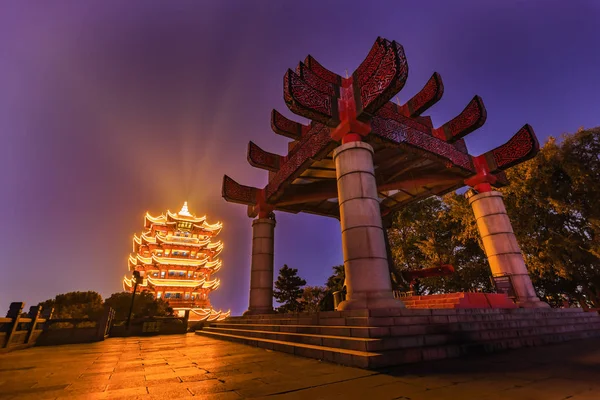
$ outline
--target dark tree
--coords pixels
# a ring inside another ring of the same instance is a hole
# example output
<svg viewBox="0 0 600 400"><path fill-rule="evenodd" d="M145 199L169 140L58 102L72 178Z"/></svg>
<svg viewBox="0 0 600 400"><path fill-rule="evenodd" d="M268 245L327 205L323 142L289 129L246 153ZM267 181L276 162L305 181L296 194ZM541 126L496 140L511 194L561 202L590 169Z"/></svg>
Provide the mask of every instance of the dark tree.
<svg viewBox="0 0 600 400"><path fill-rule="evenodd" d="M344 265L339 265L332 267L334 273L327 279L326 286L326 292L324 297L320 304L320 311L334 311L334 302L333 293L338 291L342 291L345 280L345 274Z"/></svg>
<svg viewBox="0 0 600 400"><path fill-rule="evenodd" d="M103 301L101 295L93 291L81 292L77 291L57 295L54 299L50 299L40 303L42 310L54 307L54 318L86 318L97 319L103 314Z"/></svg>
<svg viewBox="0 0 600 400"><path fill-rule="evenodd" d="M279 275L275 284L274 297L281 306L277 308L277 311L281 313L296 312L301 312L303 307L301 300L303 293L302 287L306 285L306 281L297 275L298 270L285 265L279 270Z"/></svg>
<svg viewBox="0 0 600 400"><path fill-rule="evenodd" d="M303 311L311 313L315 313L320 311L320 307L322 302L327 294L327 288L320 286L305 286L303 289L302 300L301 298L302 303Z"/></svg>
<svg viewBox="0 0 600 400"><path fill-rule="evenodd" d="M581 129L573 134L565 134L559 140L550 137L535 158L508 170L509 185L499 189L504 195L504 201L534 286L540 297L553 306L560 307L565 302L578 303L583 307L600 307L600 208L597 203L600 198L600 128ZM409 205L396 213L393 225L388 231L396 270L400 272L445 263L453 264L457 272L453 276L422 279L415 292L424 294L478 290L491 291L489 265L482 250L481 241L471 207L463 195L449 194L441 198L434 197Z"/></svg>
<svg viewBox="0 0 600 400"><path fill-rule="evenodd" d="M433 267L443 264L452 264L456 272L450 276L419 279L414 288L415 294L432 294L450 292L477 291L491 291L490 272L485 255L478 242L479 238L472 211L463 195L449 194L443 198L433 197L408 205L396 213L391 227L388 232L395 268L393 279L403 276L401 272ZM406 286L409 282L395 282Z"/></svg>
<svg viewBox="0 0 600 400"><path fill-rule="evenodd" d="M173 314L173 311L165 300L161 299L155 299L153 294L147 291L140 292L142 293L137 293L135 298L132 317L137 318L161 316L168 316ZM108 299L104 302L115 310L116 319L123 319L127 318L131 301L132 293L128 292L113 293Z"/></svg>
<svg viewBox="0 0 600 400"><path fill-rule="evenodd" d="M502 190L505 196L505 203L534 284L540 297L554 306L561 306L564 300L578 303L582 306L600 307L600 208L597 203L600 198L600 128L582 129L573 134L565 134L558 140L551 136L535 158L508 171L511 184Z"/></svg>

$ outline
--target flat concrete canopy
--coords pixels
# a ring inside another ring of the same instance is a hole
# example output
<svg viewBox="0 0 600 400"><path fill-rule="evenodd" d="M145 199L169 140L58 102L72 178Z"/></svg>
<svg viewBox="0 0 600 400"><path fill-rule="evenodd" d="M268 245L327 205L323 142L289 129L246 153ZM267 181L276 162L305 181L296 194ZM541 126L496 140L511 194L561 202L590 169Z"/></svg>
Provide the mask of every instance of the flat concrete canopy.
<svg viewBox="0 0 600 400"><path fill-rule="evenodd" d="M0 399L173 399L194 398L221 400L252 398L287 399L371 399L451 400L460 399L496 400L505 399L550 400L598 400L600 391L600 339L585 340L553 346L522 349L502 354L413 365L381 371L370 371L346 367L189 334L146 338L112 338L99 343L48 347L37 347L0 355Z"/></svg>

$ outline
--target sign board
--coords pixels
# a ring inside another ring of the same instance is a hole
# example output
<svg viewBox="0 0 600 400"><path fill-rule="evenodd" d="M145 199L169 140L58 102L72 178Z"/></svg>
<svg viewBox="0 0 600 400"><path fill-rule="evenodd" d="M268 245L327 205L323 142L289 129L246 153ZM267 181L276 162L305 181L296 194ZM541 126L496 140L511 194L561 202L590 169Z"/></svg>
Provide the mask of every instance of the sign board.
<svg viewBox="0 0 600 400"><path fill-rule="evenodd" d="M504 276L496 276L492 278L493 283L497 291L495 292L505 294L510 298L516 298L515 292L511 281L510 276L506 275Z"/></svg>

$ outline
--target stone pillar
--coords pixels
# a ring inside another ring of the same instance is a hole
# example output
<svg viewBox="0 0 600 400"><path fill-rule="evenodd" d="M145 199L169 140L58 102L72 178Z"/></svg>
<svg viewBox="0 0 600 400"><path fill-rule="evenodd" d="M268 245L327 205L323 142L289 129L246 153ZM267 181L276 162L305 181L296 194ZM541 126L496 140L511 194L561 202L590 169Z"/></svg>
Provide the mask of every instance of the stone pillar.
<svg viewBox="0 0 600 400"><path fill-rule="evenodd" d="M483 246L490 265L492 276L510 276L516 297L516 303L521 307L549 307L549 305L541 301L537 296L528 273L523 256L514 234L510 220L506 212L501 193L496 191L487 191L467 197L473 209L479 232L483 242Z"/></svg>
<svg viewBox="0 0 600 400"><path fill-rule="evenodd" d="M347 299L338 305L338 310L396 308L405 307L401 301L394 299L389 270L373 163L373 150L370 145L359 141L351 141L336 148L333 154L336 170L342 241L347 291Z"/></svg>
<svg viewBox="0 0 600 400"><path fill-rule="evenodd" d="M274 218L265 217L253 220L252 225L253 229L250 291L249 308L243 315L267 314L273 313L273 288L274 266L274 230L276 223Z"/></svg>

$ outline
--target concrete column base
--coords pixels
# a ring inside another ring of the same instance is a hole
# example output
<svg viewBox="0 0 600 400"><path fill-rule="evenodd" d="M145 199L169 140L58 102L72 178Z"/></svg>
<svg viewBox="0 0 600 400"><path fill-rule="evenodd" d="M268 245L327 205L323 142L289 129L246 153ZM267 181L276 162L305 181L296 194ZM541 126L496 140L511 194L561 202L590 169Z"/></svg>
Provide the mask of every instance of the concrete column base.
<svg viewBox="0 0 600 400"><path fill-rule="evenodd" d="M355 293L352 298L344 301L339 304L336 310L341 311L347 310L368 309L390 309L405 308L404 303L392 297L390 298L377 297L369 296L364 298L360 298Z"/></svg>
<svg viewBox="0 0 600 400"><path fill-rule="evenodd" d="M347 299L338 305L337 310L375 309L403 308L405 304L394 298L392 288L386 249L373 163L373 148L368 144L361 142L349 142L335 149L333 155L336 171L344 263L347 292Z"/></svg>
<svg viewBox="0 0 600 400"><path fill-rule="evenodd" d="M550 305L542 301L538 298L534 299L536 300L524 301L526 302L516 301L515 303L521 308L550 308Z"/></svg>
<svg viewBox="0 0 600 400"><path fill-rule="evenodd" d="M259 315L276 314L277 312L272 308L270 309L267 308L263 309L249 309L243 313L243 316L254 315Z"/></svg>

